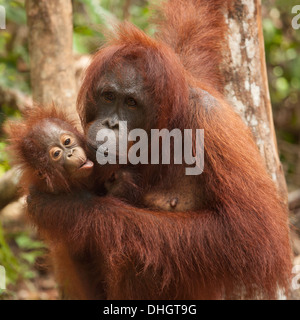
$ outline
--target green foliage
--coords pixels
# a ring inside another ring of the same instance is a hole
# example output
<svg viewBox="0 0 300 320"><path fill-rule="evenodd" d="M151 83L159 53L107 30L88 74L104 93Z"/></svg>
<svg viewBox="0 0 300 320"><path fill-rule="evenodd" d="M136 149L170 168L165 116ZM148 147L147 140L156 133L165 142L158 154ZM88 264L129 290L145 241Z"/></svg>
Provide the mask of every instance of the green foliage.
<svg viewBox="0 0 300 320"><path fill-rule="evenodd" d="M26 20L25 3L23 0L15 1L17 0L0 0L0 5L2 5L6 8L6 12L7 20L14 22L16 24L26 24Z"/></svg>
<svg viewBox="0 0 300 320"><path fill-rule="evenodd" d="M6 282L8 290L4 291L6 292L0 290L0 301L1 299L1 294L7 293L5 294L13 295L13 292L10 292L9 289L11 285L15 285L17 281L23 279L23 280L36 278L37 272L34 268L37 259L45 254L46 247L41 241L33 240L31 236L26 232L21 232L14 234L7 234L5 238L3 229L0 223L0 265L4 266L6 273ZM5 239L6 238L9 239L10 247ZM12 251L11 247L13 246L15 254Z"/></svg>
<svg viewBox="0 0 300 320"><path fill-rule="evenodd" d="M264 1L268 10L267 16L263 21L264 36L265 40L266 56L268 65L269 73L271 97L273 103L276 108L284 99L288 98L292 94L299 91L300 87L300 54L300 31L293 30L291 24L293 16L290 11L297 1L291 1L287 2L278 0L271 6L268 1Z"/></svg>
<svg viewBox="0 0 300 320"><path fill-rule="evenodd" d="M74 3L74 38L73 36L74 44L74 51L78 53L90 53L95 51L100 46L104 39L103 33L102 32L103 28L110 30L112 28L119 22L124 19L126 8L125 4L126 0L76 0ZM149 14L148 1L131 1L136 3L128 7L129 20L136 25L149 33L153 33L153 29L148 21Z"/></svg>
<svg viewBox="0 0 300 320"><path fill-rule="evenodd" d="M4 6L6 10L6 18L7 30L0 30L0 86L5 87L14 87L27 93L30 93L29 76L29 72L22 72L18 71L20 63L29 65L29 56L27 46L23 34L26 28L26 16L24 4L24 1L20 1L0 0L0 5Z"/></svg>
<svg viewBox="0 0 300 320"><path fill-rule="evenodd" d="M8 170L10 169L10 160L12 159L9 159L8 154L6 150L7 146L5 139L4 138L2 142L0 139L0 177ZM6 105L2 105L0 109L0 127L4 123L7 118L20 118L21 116L19 111L12 108Z"/></svg>
<svg viewBox="0 0 300 320"><path fill-rule="evenodd" d="M5 267L7 284L14 283L15 283L18 278L18 276L20 269L20 265L18 261L15 257L5 240L3 230L1 223L0 224L0 264Z"/></svg>
<svg viewBox="0 0 300 320"><path fill-rule="evenodd" d="M36 271L34 271L33 267L37 259L45 254L45 248L46 248L44 243L40 241L33 240L27 233L23 232L15 236L15 241L20 251L19 257L21 264L21 272L22 278L29 279L36 277Z"/></svg>
<svg viewBox="0 0 300 320"><path fill-rule="evenodd" d="M10 167L8 159L8 156L5 150L6 146L7 145L3 142L0 142L0 176L7 171Z"/></svg>

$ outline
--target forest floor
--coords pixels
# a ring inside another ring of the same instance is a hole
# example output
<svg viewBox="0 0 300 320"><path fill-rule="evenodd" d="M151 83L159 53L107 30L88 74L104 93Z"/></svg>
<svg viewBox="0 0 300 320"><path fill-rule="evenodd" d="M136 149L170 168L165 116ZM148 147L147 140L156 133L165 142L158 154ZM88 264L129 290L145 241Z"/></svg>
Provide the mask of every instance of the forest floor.
<svg viewBox="0 0 300 320"><path fill-rule="evenodd" d="M0 221L5 231L5 236L8 244L13 254L17 261L12 267L17 275L17 277L11 276L13 279L7 279L7 288L0 295L0 299L9 300L55 300L59 299L59 294L52 270L49 263L47 255L47 249L37 235L36 231L26 220L24 211L20 208L25 204L19 201L9 205L0 212Z"/></svg>

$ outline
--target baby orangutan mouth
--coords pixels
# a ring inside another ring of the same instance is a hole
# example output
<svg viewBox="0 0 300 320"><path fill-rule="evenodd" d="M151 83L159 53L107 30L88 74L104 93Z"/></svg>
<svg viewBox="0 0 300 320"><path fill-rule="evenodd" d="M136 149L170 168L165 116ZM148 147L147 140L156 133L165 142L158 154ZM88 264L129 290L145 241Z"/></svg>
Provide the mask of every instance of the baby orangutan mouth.
<svg viewBox="0 0 300 320"><path fill-rule="evenodd" d="M79 170L88 170L93 168L94 164L91 160L87 159L81 164L83 165L80 165Z"/></svg>

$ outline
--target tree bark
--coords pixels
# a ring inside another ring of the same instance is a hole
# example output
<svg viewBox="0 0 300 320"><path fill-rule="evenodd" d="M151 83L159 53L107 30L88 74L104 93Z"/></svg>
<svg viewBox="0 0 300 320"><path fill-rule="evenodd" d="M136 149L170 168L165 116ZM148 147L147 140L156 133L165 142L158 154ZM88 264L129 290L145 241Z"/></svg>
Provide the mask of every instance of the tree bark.
<svg viewBox="0 0 300 320"><path fill-rule="evenodd" d="M0 179L0 210L14 200L18 198L19 194L18 195L19 187L20 173L19 169L15 167L15 168L12 169L6 172Z"/></svg>
<svg viewBox="0 0 300 320"><path fill-rule="evenodd" d="M123 20L128 20L130 16L130 12L129 11L131 3L131 0L125 0L123 7Z"/></svg>
<svg viewBox="0 0 300 320"><path fill-rule="evenodd" d="M225 94L230 102L251 130L264 160L269 173L277 185L287 204L287 189L283 170L279 158L275 132L272 114L272 108L270 100L265 58L264 42L261 19L261 0L234 0L225 14L225 18L228 29L224 52L224 62L222 69L225 75Z"/></svg>
<svg viewBox="0 0 300 320"><path fill-rule="evenodd" d="M77 94L73 56L72 49L73 27L72 18L72 5L71 0L56 0L52 1L46 0L27 0L26 4L29 32L29 49L31 61L31 82L33 94L33 100L38 103L49 104L53 102L68 112L70 116L77 120L79 119L76 110L76 98Z"/></svg>

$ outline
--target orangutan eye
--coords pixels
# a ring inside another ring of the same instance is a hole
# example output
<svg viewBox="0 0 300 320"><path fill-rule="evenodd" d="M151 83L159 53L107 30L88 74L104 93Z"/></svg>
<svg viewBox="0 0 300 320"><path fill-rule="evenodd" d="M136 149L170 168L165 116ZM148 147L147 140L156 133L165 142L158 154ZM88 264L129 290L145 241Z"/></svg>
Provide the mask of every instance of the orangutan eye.
<svg viewBox="0 0 300 320"><path fill-rule="evenodd" d="M51 149L49 153L50 153L50 156L52 160L56 161L60 159L62 154L61 149L57 147L55 147Z"/></svg>
<svg viewBox="0 0 300 320"><path fill-rule="evenodd" d="M71 139L69 138L68 138L64 141L64 145L66 145L66 146L70 144L71 143Z"/></svg>
<svg viewBox="0 0 300 320"><path fill-rule="evenodd" d="M135 99L131 98L128 98L126 101L127 104L129 108L135 108L137 105L137 101L136 103Z"/></svg>
<svg viewBox="0 0 300 320"><path fill-rule="evenodd" d="M64 134L60 137L62 138L60 139L62 144L65 146L69 146L69 145L73 144L74 140L73 142L74 139L68 134Z"/></svg>
<svg viewBox="0 0 300 320"><path fill-rule="evenodd" d="M53 155L55 158L59 157L60 153L60 151L56 151Z"/></svg>
<svg viewBox="0 0 300 320"><path fill-rule="evenodd" d="M103 91L102 96L105 102L109 102L109 103L114 101L115 99L115 94L112 92L104 92Z"/></svg>

